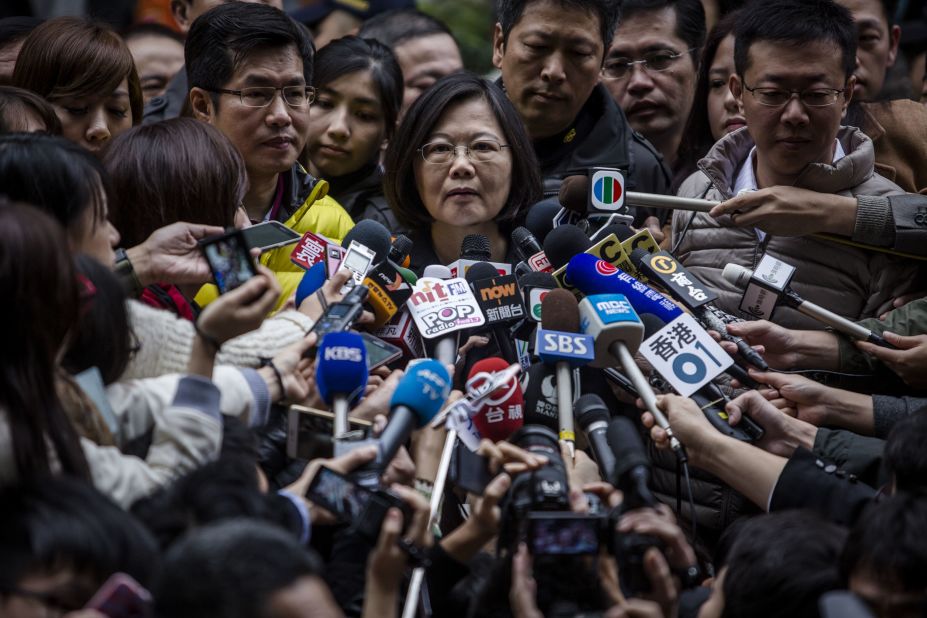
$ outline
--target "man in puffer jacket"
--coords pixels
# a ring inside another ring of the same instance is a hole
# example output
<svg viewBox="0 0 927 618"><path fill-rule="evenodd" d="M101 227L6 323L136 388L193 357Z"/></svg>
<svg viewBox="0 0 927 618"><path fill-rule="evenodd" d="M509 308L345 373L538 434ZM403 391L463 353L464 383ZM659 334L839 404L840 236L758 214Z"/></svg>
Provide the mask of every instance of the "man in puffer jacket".
<svg viewBox="0 0 927 618"><path fill-rule="evenodd" d="M828 0L754 6L740 18L736 28L735 62L737 73L729 82L733 93L742 103L748 126L721 139L699 163L700 169L683 183L679 195L722 201L741 193L777 185L794 186L832 194L875 197L900 194L900 188L874 172L874 152L871 140L856 128L839 126L853 90L855 59L855 29L848 11ZM680 260L697 276L720 294L718 305L732 314L751 317L738 309L743 291L724 281L721 273L728 262L754 269L765 252L798 268L791 285L804 298L855 321L882 314L896 296L921 289L917 262L819 237L780 237L754 229L735 227L738 213L713 219L709 214L676 212L673 219L673 243ZM776 312L774 321L789 328L822 329L822 324L782 306ZM857 226L863 226L871 212L862 198L856 214ZM819 217L827 213L803 212L795 217Z"/></svg>

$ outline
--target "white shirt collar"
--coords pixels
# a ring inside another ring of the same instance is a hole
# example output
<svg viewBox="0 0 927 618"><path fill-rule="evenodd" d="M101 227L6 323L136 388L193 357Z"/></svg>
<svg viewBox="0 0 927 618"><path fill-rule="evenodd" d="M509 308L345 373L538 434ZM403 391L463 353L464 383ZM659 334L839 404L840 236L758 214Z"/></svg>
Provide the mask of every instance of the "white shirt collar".
<svg viewBox="0 0 927 618"><path fill-rule="evenodd" d="M750 191L756 191L758 188L753 165L756 149L755 145L750 151L746 159L741 166L735 179L732 189L732 195L736 195L745 190ZM832 165L835 165L838 161L846 156L846 154L839 140L835 139L835 147Z"/></svg>

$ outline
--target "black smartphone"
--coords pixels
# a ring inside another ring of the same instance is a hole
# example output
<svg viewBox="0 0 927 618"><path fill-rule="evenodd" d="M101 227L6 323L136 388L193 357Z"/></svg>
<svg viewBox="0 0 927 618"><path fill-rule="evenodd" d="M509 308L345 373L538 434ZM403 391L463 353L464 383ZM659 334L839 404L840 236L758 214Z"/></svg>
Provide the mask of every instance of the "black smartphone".
<svg viewBox="0 0 927 618"><path fill-rule="evenodd" d="M403 353L401 349L367 332L361 332L360 334L364 342L368 366L368 370L372 370L401 358Z"/></svg>
<svg viewBox="0 0 927 618"><path fill-rule="evenodd" d="M329 458L334 456L334 444L332 440L334 416L332 412L299 406L291 406L288 410L287 454L289 458L310 460L317 458ZM348 424L352 430L360 431L364 436L370 432L372 425L370 421L351 417Z"/></svg>
<svg viewBox="0 0 927 618"><path fill-rule="evenodd" d="M449 472L449 480L456 486L474 495L482 495L486 487L493 478L489 468L489 461L485 458L470 450L462 441L458 440L453 451Z"/></svg>
<svg viewBox="0 0 927 618"><path fill-rule="evenodd" d="M133 578L125 573L118 572L110 576L84 608L97 610L109 618L144 618L149 615L152 599L151 594Z"/></svg>
<svg viewBox="0 0 927 618"><path fill-rule="evenodd" d="M531 555L585 555L598 553L600 545L602 518L579 513L561 512L530 512L528 516L528 542Z"/></svg>
<svg viewBox="0 0 927 618"><path fill-rule="evenodd" d="M316 505L329 511L341 522L350 525L351 529L371 543L375 543L379 534L383 519L390 507L398 507L403 513L404 527L409 523L412 511L399 497L380 490L370 490L356 483L349 478L328 468L321 466L315 476L306 493L306 498Z"/></svg>
<svg viewBox="0 0 927 618"><path fill-rule="evenodd" d="M257 274L256 267L249 251L249 247L241 230L232 230L222 235L205 239L200 242L200 246L210 267L215 282L221 295L238 287Z"/></svg>
<svg viewBox="0 0 927 618"><path fill-rule="evenodd" d="M295 243L301 238L301 235L277 221L267 221L243 229L242 232L250 248L260 248L262 252L270 249Z"/></svg>

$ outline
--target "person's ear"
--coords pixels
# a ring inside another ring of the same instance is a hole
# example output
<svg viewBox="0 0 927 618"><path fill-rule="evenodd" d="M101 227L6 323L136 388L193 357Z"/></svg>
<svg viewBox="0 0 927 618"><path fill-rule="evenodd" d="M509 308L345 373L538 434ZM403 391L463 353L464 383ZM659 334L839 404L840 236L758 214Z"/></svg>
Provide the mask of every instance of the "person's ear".
<svg viewBox="0 0 927 618"><path fill-rule="evenodd" d="M501 24L497 22L494 26L492 48L493 48L492 61L494 67L501 70L505 44L502 28Z"/></svg>
<svg viewBox="0 0 927 618"><path fill-rule="evenodd" d="M855 75L852 75L846 83L844 94L844 100L842 106L842 112L845 113L854 95L854 88L857 81Z"/></svg>
<svg viewBox="0 0 927 618"><path fill-rule="evenodd" d="M209 93L201 88L197 87L193 87L190 91L189 96L190 108L193 114L196 119L210 124L214 124L216 111L213 100Z"/></svg>
<svg viewBox="0 0 927 618"><path fill-rule="evenodd" d="M191 24L188 15L189 6L187 0L171 0L170 5L171 12L178 26L183 33L188 33Z"/></svg>
<svg viewBox="0 0 927 618"><path fill-rule="evenodd" d="M732 94L743 110L743 82L741 81L740 76L735 73L729 77L729 87Z"/></svg>
<svg viewBox="0 0 927 618"><path fill-rule="evenodd" d="M901 34L901 30L900 26L896 24L890 28L889 33L890 44L888 56L887 58L886 69L893 67L897 58Z"/></svg>

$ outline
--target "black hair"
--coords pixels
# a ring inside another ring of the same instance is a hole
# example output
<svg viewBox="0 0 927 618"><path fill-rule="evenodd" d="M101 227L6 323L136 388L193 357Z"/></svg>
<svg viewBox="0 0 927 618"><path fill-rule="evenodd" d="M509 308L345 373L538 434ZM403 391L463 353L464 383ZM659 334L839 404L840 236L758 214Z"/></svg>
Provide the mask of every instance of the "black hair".
<svg viewBox="0 0 927 618"><path fill-rule="evenodd" d="M735 69L742 79L749 65L749 48L756 42L766 41L798 47L818 42L831 42L840 49L845 78L848 80L855 70L857 42L856 26L849 11L832 0L778 0L772 3L765 0L754 0L740 14L735 27Z"/></svg>
<svg viewBox="0 0 927 618"><path fill-rule="evenodd" d="M745 523L729 551L725 565L727 569L723 580L724 608L722 618L748 616L752 618L810 618L818 616L818 599L823 593L844 587L836 564L845 538L845 530L837 525L823 520L810 511L790 511L754 517Z"/></svg>
<svg viewBox="0 0 927 618"><path fill-rule="evenodd" d="M897 422L890 432L886 441L884 457L887 469L893 477L896 491L904 491L927 490L927 449L923 448L927 440L927 409L923 409Z"/></svg>
<svg viewBox="0 0 927 618"><path fill-rule="evenodd" d="M54 217L65 229L71 238L79 237L82 232L81 221L87 208L93 209L95 223L105 220L105 207L104 198L109 194L108 177L98 159L82 147L62 137L34 134L11 134L0 136L0 192L13 201L20 201L36 206Z"/></svg>
<svg viewBox="0 0 927 618"><path fill-rule="evenodd" d="M3 558L0 562L0 594L14 591L23 577L35 574L54 574L66 568L81 576L88 576L91 587L78 593L83 599L74 598L82 607L110 575L118 572L127 573L144 586L148 586L158 563L159 555L154 540L141 524L108 498L93 488L89 483L64 477L49 477L36 482L24 483L0 489L0 547Z"/></svg>
<svg viewBox="0 0 927 618"><path fill-rule="evenodd" d="M312 85L314 47L308 30L276 8L260 3L230 2L213 8L196 19L187 35L184 54L189 86L211 91L223 88L233 77L235 70L254 53L270 49L278 49L294 46L303 62L303 74L307 85Z"/></svg>
<svg viewBox="0 0 927 618"><path fill-rule="evenodd" d="M897 14L898 10L898 0L879 0L886 21L889 28L896 24L899 16Z"/></svg>
<svg viewBox="0 0 927 618"><path fill-rule="evenodd" d="M24 40L43 20L38 18L25 16L14 16L0 19L0 46L4 46L8 44L17 43Z"/></svg>
<svg viewBox="0 0 927 618"><path fill-rule="evenodd" d="M489 81L469 72L461 72L444 77L419 97L408 110L387 149L385 158L384 193L398 220L406 227L419 231L427 230L432 221L419 195L414 174L414 163L420 155L418 151L449 106L470 100L481 99L487 102L503 132L505 141L510 147L512 155L511 187L507 202L495 219L497 223L507 225L524 215L530 207L541 198L541 181L539 167L533 147L518 113L504 92Z"/></svg>
<svg viewBox="0 0 927 618"><path fill-rule="evenodd" d="M434 17L416 9L397 9L381 13L365 21L358 32L358 36L367 39L374 39L394 50L398 46L406 41L441 34L445 34L454 38L452 33L446 24Z"/></svg>
<svg viewBox="0 0 927 618"><path fill-rule="evenodd" d="M166 554L153 591L156 618L253 618L266 615L264 609L270 596L305 576L320 576L323 567L317 555L295 542L291 535L267 523L245 519L239 519L210 525L194 531L176 544Z"/></svg>
<svg viewBox="0 0 927 618"><path fill-rule="evenodd" d="M605 51L610 46L621 15L621 3L613 0L556 0L563 8L580 10L594 15L599 19L600 33ZM526 5L533 0L497 0L496 5L497 20L502 30L503 42L507 42L510 33L520 20Z"/></svg>
<svg viewBox="0 0 927 618"><path fill-rule="evenodd" d="M19 123L26 114L32 113L42 121L45 126L45 133L56 135L61 134L62 128L61 123L51 104L41 97L31 91L11 86L0 85L0 134L24 131Z"/></svg>
<svg viewBox="0 0 927 618"><path fill-rule="evenodd" d="M126 369L137 343L131 325L125 302L126 298L123 286L110 267L106 266L89 256L80 255L75 258L76 270L93 285L94 293L86 300L74 333L69 342L69 347L62 361L63 368L74 375L92 367L99 368L104 384L115 383Z"/></svg>
<svg viewBox="0 0 927 618"><path fill-rule="evenodd" d="M347 36L331 42L319 51L315 60L315 87L320 90L333 81L345 75L360 71L369 71L376 88L384 118L387 138L391 138L395 130L399 112L402 104L404 87L402 71L390 48L377 40L351 36Z"/></svg>
<svg viewBox="0 0 927 618"><path fill-rule="evenodd" d="M850 531L840 562L846 578L862 572L893 590L927 593L927 495L921 493L901 493L869 506Z"/></svg>
<svg viewBox="0 0 927 618"><path fill-rule="evenodd" d="M674 194L684 180L697 170L697 161L706 155L716 140L712 134L708 116L708 97L711 86L710 71L719 47L727 36L732 35L739 12L735 10L722 17L707 36L698 61L697 77L693 102L680 145L677 162L674 168L674 178L670 193Z"/></svg>
<svg viewBox="0 0 927 618"><path fill-rule="evenodd" d="M666 8L672 8L676 17L675 35L686 43L687 47L691 49L690 54L697 67L700 50L705 43L706 33L706 16L701 0L624 0L621 5L622 19L626 20L634 14L641 13L660 11Z"/></svg>

